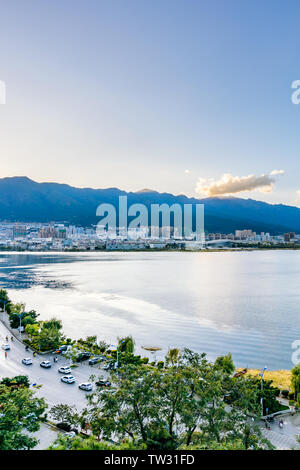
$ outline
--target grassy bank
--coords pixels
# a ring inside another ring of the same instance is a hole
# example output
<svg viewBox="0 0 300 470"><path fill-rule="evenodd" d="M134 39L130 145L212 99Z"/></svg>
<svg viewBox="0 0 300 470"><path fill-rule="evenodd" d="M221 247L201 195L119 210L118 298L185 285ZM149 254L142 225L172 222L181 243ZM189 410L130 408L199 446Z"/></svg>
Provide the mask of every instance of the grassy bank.
<svg viewBox="0 0 300 470"><path fill-rule="evenodd" d="M273 371L265 371L264 375L264 379L267 380L272 380L275 387L277 387L282 390L290 390L291 388L291 379L292 375L290 370L277 370ZM256 378L261 371L258 369L248 369L248 371L246 375L252 376L256 376ZM238 372L242 369L237 369Z"/></svg>

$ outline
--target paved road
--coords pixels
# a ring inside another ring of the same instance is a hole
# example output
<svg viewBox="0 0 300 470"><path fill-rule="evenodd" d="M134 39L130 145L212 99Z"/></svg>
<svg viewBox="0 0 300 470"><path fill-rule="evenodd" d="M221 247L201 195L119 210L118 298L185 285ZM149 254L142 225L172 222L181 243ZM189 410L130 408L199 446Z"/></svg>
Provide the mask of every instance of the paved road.
<svg viewBox="0 0 300 470"><path fill-rule="evenodd" d="M262 426L262 431L265 437L270 440L273 445L279 450L298 449L300 448L297 438L300 434L300 415L298 412L297 414L278 417L277 416L274 420L270 425L272 429L267 430ZM279 423L280 419L283 419L283 428L279 428Z"/></svg>
<svg viewBox="0 0 300 470"><path fill-rule="evenodd" d="M102 375L107 378L108 373L100 369L99 365L95 366L90 366L83 362L71 371L77 381L73 384L67 384L60 381L62 374L58 373L58 368L63 365L68 365L69 361L62 356L58 356L58 361L55 365L53 362L53 355L44 355L33 357L32 353L25 350L24 345L14 338L14 341L9 340L11 350L7 352L7 358L5 358L5 352L0 348L0 378L7 377L12 377L18 375L28 375L31 384L35 383L43 386L35 391L37 396L44 397L49 405L49 407L59 403L63 403L76 406L79 410L85 407L86 403L85 397L86 393L78 388L79 383L89 381L89 377L93 374L97 376ZM6 334L10 339L11 335L4 324L0 320L0 345L6 342ZM51 369L45 369L39 366L42 360L49 360L53 363ZM21 361L25 357L32 357L34 363L29 366L23 365Z"/></svg>

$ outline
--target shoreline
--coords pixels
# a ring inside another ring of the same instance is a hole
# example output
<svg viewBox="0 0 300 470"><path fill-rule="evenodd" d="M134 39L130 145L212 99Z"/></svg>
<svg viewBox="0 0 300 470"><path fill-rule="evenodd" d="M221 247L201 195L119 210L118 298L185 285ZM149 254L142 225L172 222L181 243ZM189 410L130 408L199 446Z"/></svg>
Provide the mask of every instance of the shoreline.
<svg viewBox="0 0 300 470"><path fill-rule="evenodd" d="M32 254L39 253L37 254L50 253L64 254L81 253L97 253L95 254L104 253L172 253L196 253L237 252L272 251L296 251L300 250L300 246L298 247L253 247L238 248L202 249L193 249L189 250L185 249L132 249L128 250L120 249L109 250L105 249L97 250L24 250L10 250L0 249L0 253L15 254Z"/></svg>

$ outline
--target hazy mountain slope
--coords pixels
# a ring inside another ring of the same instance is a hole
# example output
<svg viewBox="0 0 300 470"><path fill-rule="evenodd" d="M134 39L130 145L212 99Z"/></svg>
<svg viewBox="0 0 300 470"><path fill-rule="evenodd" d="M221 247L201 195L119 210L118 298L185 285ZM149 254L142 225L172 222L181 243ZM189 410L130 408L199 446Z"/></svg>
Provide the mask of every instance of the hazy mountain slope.
<svg viewBox="0 0 300 470"><path fill-rule="evenodd" d="M282 205L273 205L251 199L229 198L210 198L199 200L181 195L177 196L167 193L160 193L149 190L145 190L134 193L127 193L116 188L101 189L77 188L64 184L50 183L37 183L26 177L0 178L0 219L14 221L39 221L43 222L54 221L62 221L85 225L97 222L96 209L99 204L106 202L118 206L118 196L128 194L128 204L137 203L142 203L149 207L151 203L184 204L201 202L205 203L205 230L211 232L231 232L237 229L248 228L257 231L269 231L273 233L281 233L288 230L300 232L300 208Z"/></svg>

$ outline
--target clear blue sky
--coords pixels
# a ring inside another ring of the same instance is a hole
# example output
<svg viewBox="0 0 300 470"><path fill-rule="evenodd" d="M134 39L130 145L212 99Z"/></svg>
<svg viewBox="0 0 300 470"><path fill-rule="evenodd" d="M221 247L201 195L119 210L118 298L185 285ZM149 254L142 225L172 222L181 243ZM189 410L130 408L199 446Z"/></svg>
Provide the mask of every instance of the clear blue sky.
<svg viewBox="0 0 300 470"><path fill-rule="evenodd" d="M277 177L273 191L266 193L255 191L243 192L236 195L274 202L294 204L299 190L300 107L291 103L291 82L300 78L300 2L279 0L79 0L12 0L1 3L0 30L0 77L7 85L7 103L0 106L0 140L1 176L26 175L38 181L65 182L76 186L107 187L115 186L128 190L151 188L161 191L194 195L198 178L216 181L226 173L238 177L267 174L274 170L284 170L285 174Z"/></svg>

